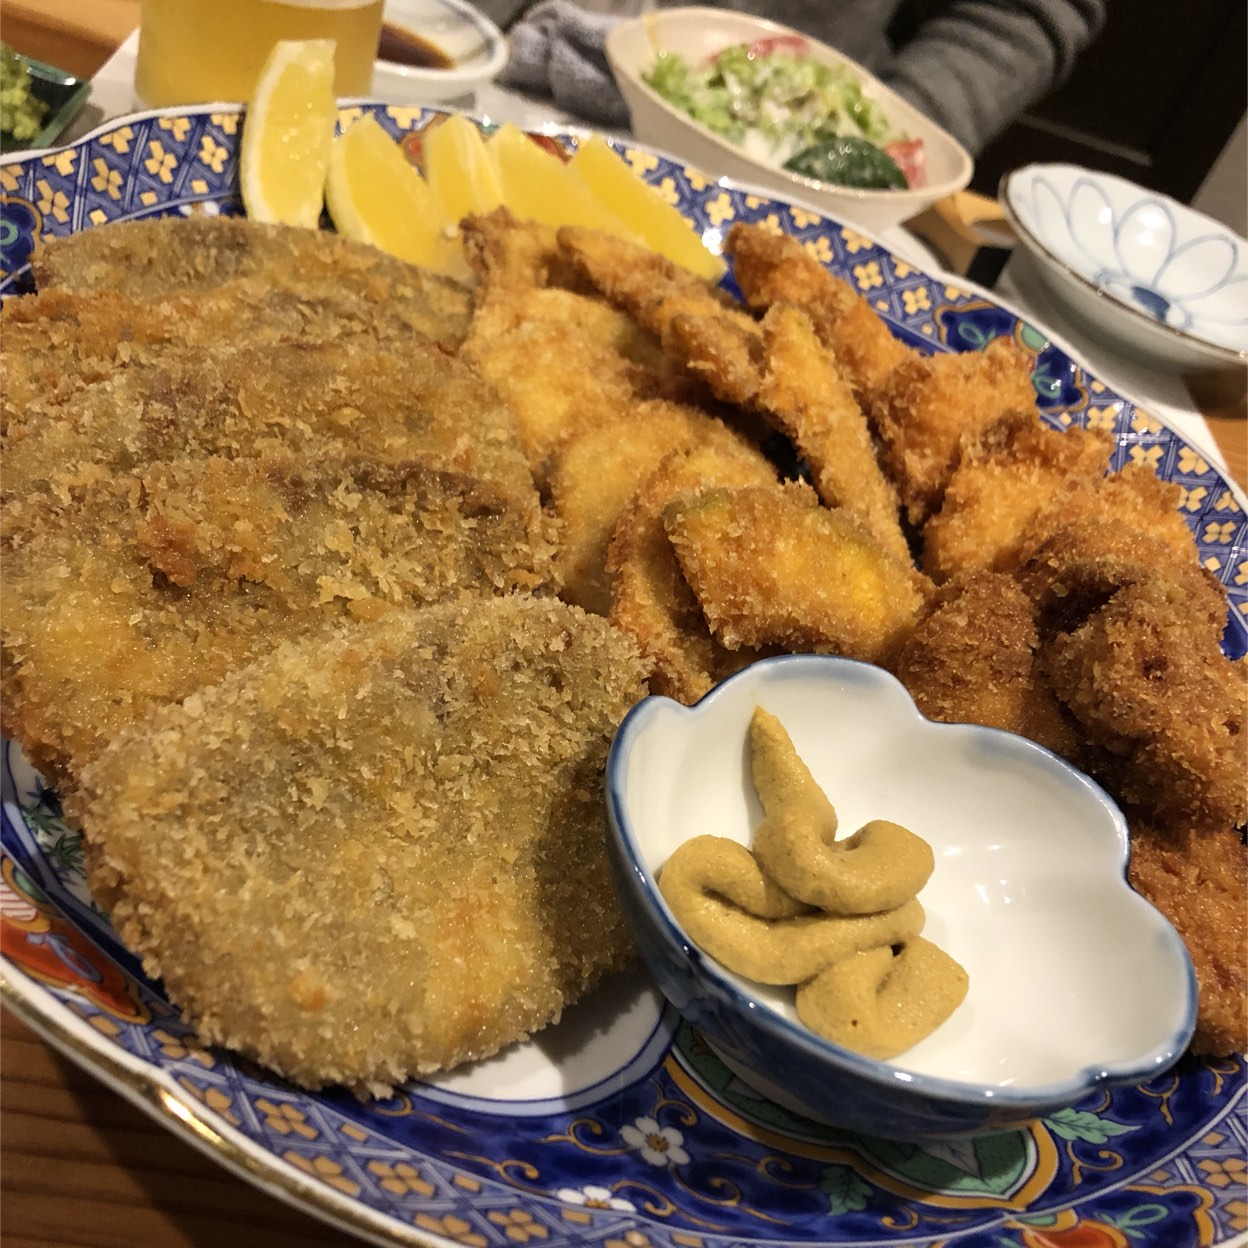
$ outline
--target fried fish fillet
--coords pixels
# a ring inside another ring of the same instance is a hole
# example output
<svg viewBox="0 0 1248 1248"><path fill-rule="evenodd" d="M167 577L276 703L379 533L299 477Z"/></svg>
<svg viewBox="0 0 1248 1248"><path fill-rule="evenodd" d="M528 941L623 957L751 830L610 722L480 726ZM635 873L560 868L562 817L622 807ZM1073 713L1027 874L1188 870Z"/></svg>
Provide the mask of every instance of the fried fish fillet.
<svg viewBox="0 0 1248 1248"><path fill-rule="evenodd" d="M1058 702L1039 664L1039 640L1032 604L1014 580L1005 574L982 570L956 578L941 589L933 605L904 644L892 667L924 715L939 722L980 724L1023 735L1070 759L1076 757L1078 739L1072 722Z"/></svg>
<svg viewBox="0 0 1248 1248"><path fill-rule="evenodd" d="M426 340L412 339L402 354L319 343L287 345L280 350L247 346L209 349L159 345L135 349L140 359L68 394L33 399L9 414L5 439L5 491L10 498L46 490L66 498L79 484L162 460L201 455L237 457L269 452L299 453L314 458L348 450L392 460L437 454L449 469L496 481L536 523L538 501L510 412L472 370Z"/></svg>
<svg viewBox="0 0 1248 1248"><path fill-rule="evenodd" d="M912 354L893 334L864 298L847 283L832 274L808 254L796 239L759 226L739 223L731 228L725 240L725 251L733 260L733 274L748 305L760 313L779 303L790 304L808 315L821 341L836 354L859 403L868 411L888 376Z"/></svg>
<svg viewBox="0 0 1248 1248"><path fill-rule="evenodd" d="M5 504L2 551L9 594L2 624L4 728L53 779L69 778L127 725L144 720L158 704L177 702L286 638L479 589L501 593L540 588L551 574L552 550L535 544L531 524L493 484L422 460L390 464L322 455L313 460L190 460L148 466L139 474L102 475L66 501L45 493Z"/></svg>
<svg viewBox="0 0 1248 1248"><path fill-rule="evenodd" d="M930 584L910 565L885 551L850 512L820 507L814 491L800 482L769 488L711 489L692 498L678 497L664 509L664 524L682 569L716 638L730 648L776 645L791 650L835 653L872 662L883 661L910 634L930 593Z"/></svg>
<svg viewBox="0 0 1248 1248"><path fill-rule="evenodd" d="M911 524L920 525L938 508L964 438L973 438L1005 416L1020 413L1036 416L1036 394L1030 378L1030 358L1010 340L998 338L977 352L909 356L890 373L872 400L871 417L882 444L884 466L895 483Z"/></svg>
<svg viewBox="0 0 1248 1248"><path fill-rule="evenodd" d="M406 1078L483 1058L559 1019L561 1011L631 957L631 942L609 881L602 776L614 726L644 690L635 650L617 629L555 600L471 598L396 615L332 640L288 644L179 706L165 706L98 757L83 775L92 887L111 899L113 924L207 1043L228 1044L305 1087L343 1084L381 1094Z"/></svg>
<svg viewBox="0 0 1248 1248"><path fill-rule="evenodd" d="M39 240L31 259L39 290L54 288L77 293L116 293L141 301L159 301L178 296L212 300L224 292L244 323L265 319L274 304L273 291L281 291L286 303L315 304L324 301L345 310L352 307L365 324L373 315L384 321L399 317L417 332L454 347L467 333L471 307L469 291L460 284L340 235L221 216L189 216L112 223L63 237ZM262 318L254 313L255 303L265 311Z"/></svg>
<svg viewBox="0 0 1248 1248"><path fill-rule="evenodd" d="M808 467L814 485L824 503L852 512L884 548L899 559L910 560L910 549L900 526L897 494L879 466L867 421L831 352L819 342L808 318L796 308L781 304L768 310L759 330L744 329L724 314L675 316L668 324L663 343L709 384L713 392L722 400L753 408L792 441L799 457Z"/></svg>
<svg viewBox="0 0 1248 1248"><path fill-rule="evenodd" d="M762 655L750 646L731 651L712 638L699 604L684 577L663 525L663 509L678 495L686 497L713 486L776 485L776 471L769 461L748 445L718 440L669 454L640 487L613 527L606 563L612 594L610 618L634 639L649 666L651 691L691 705L721 680Z"/></svg>

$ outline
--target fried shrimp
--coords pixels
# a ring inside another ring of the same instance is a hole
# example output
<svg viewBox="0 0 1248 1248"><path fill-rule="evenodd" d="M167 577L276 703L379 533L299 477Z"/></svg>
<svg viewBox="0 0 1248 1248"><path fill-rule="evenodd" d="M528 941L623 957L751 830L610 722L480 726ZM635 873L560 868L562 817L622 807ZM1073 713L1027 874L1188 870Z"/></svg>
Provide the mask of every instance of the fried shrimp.
<svg viewBox="0 0 1248 1248"><path fill-rule="evenodd" d="M911 566L885 551L850 512L821 508L813 490L798 482L770 488L712 489L691 498L678 496L664 511L664 523L685 577L695 594L715 638L730 648L778 645L787 649L836 653L873 662L880 661L908 636L930 591L926 579Z"/></svg>
<svg viewBox="0 0 1248 1248"><path fill-rule="evenodd" d="M178 706L166 706L119 738L84 774L84 822L92 854L92 887L112 898L115 927L207 1043L228 1044L307 1088L339 1083L383 1095L404 1079L484 1057L539 1030L631 956L631 942L609 881L602 790L605 757L615 725L644 690L635 651L610 625L554 600L471 598L396 615L325 642L290 643Z"/></svg>
<svg viewBox="0 0 1248 1248"><path fill-rule="evenodd" d="M65 503L41 494L5 506L3 541L5 576L13 598L5 610L2 689L5 733L18 737L32 760L56 778L70 777L109 740L165 702L178 701L287 638L482 587L501 593L542 587L551 577L552 549L535 545L529 524L491 484L420 461L390 464L323 456L316 461L203 459L148 466L141 474L101 477Z"/></svg>

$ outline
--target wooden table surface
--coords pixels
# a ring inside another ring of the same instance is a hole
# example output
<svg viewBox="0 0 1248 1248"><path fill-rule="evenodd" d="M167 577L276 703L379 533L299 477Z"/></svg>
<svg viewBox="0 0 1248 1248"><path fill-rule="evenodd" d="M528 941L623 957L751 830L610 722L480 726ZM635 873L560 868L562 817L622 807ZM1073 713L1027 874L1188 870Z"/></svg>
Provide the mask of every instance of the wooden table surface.
<svg viewBox="0 0 1248 1248"><path fill-rule="evenodd" d="M239 1244L279 1248L341 1244L351 1239L233 1176L59 1054L8 1011L0 1012L0 1240L8 1248L237 1248ZM4 0L4 39L20 50L83 76L93 74L137 23L138 0ZM1248 423L1243 400L1225 411L1204 413L1236 482L1248 483Z"/></svg>

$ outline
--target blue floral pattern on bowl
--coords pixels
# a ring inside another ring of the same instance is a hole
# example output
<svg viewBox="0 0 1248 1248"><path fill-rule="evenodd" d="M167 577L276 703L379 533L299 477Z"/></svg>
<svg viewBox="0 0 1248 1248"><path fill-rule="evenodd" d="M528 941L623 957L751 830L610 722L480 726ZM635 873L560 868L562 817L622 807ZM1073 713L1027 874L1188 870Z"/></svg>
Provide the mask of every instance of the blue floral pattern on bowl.
<svg viewBox="0 0 1248 1248"><path fill-rule="evenodd" d="M576 1096L525 1097L478 1074L485 1088L412 1083L389 1101L361 1103L347 1093L306 1094L223 1051L205 1050L92 905L83 880L81 838L62 824L53 800L10 746L6 756L0 839L0 986L15 1011L149 1107L163 1106L169 1128L195 1138L286 1198L383 1242L480 1248L673 1248L946 1243L952 1248L1036 1248L1055 1243L1224 1245L1248 1229L1243 1193L1248 1132L1248 1080L1243 1059L1191 1060L1156 1080L1100 1093L1023 1131L940 1146L901 1145L835 1130L787 1112L740 1083L694 1031L638 990L635 1023L623 1039L618 1018L602 1028L614 1048L607 1069ZM725 184L636 145L620 147L636 171L714 240L736 220L767 223L797 237L811 254L849 281L908 344L926 351L969 350L1006 333L1037 357L1035 380L1042 415L1053 427L1092 426L1114 434L1114 467L1143 462L1177 485L1204 564L1226 585L1233 604L1226 648L1236 656L1248 648L1248 527L1240 494L1199 453L1144 409L1111 391L1033 326L947 277L925 273L866 236L814 212ZM217 106L120 118L65 149L0 160L0 294L26 290L33 242L118 220L195 211L240 213L237 164L241 113ZM431 110L377 104L344 108L341 125L367 110L396 138L429 122ZM1058 1032L1080 1020L1049 1016L1039 1004L1037 1023Z"/></svg>
<svg viewBox="0 0 1248 1248"><path fill-rule="evenodd" d="M1231 352L1248 352L1248 242L1214 221L1170 199L1114 177L1062 164L1025 167L1006 178L1003 199L1024 241L1043 262L1061 264L1120 305L1176 333Z"/></svg>

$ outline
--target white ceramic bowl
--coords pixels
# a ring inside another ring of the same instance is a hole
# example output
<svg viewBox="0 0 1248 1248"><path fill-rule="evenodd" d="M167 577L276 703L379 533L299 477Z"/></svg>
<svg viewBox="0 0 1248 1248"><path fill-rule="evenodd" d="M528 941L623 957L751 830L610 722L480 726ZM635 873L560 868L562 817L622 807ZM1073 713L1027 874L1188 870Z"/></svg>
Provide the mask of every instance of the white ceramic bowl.
<svg viewBox="0 0 1248 1248"><path fill-rule="evenodd" d="M1217 370L1244 370L1248 363L1248 241L1211 219L1164 196L1113 176L1062 163L1025 166L1003 178L1000 197L1006 214L1049 289L1083 325L1148 363L1188 374Z"/></svg>
<svg viewBox="0 0 1248 1248"><path fill-rule="evenodd" d="M691 709L664 698L646 698L623 721L608 761L608 802L618 888L644 960L667 996L747 1082L802 1113L870 1134L913 1139L1012 1127L1071 1105L1104 1085L1139 1082L1161 1072L1182 1054L1194 1030L1196 989L1190 958L1174 927L1124 880L1129 841L1121 813L1099 786L1043 748L1013 734L975 726L935 724L922 716L901 684L881 668L830 656L797 655L761 661L726 681ZM965 966L971 983L966 1001L937 1031L891 1063L869 1059L820 1038L797 1022L792 989L765 987L732 974L689 942L656 887L657 872L680 842L704 832L748 843L762 812L749 777L746 742L749 720L757 704L777 715L835 808L845 834L876 817L900 822L926 839L935 850L936 870L920 897L928 916L925 934Z"/></svg>
<svg viewBox="0 0 1248 1248"><path fill-rule="evenodd" d="M380 60L374 66L373 94L395 103L437 103L467 96L499 74L507 63L508 47L503 34L491 20L463 0L386 0L382 21L430 42L454 63L449 69L425 68Z"/></svg>
<svg viewBox="0 0 1248 1248"><path fill-rule="evenodd" d="M641 79L662 51L679 54L695 65L733 44L799 32L762 18L709 8L694 7L662 10L617 25L606 37L607 59L628 105L634 133L642 141L690 162L714 176L727 176L747 184L775 191L792 201L808 204L846 223L877 233L917 214L936 201L965 187L971 178L972 160L964 148L950 135L857 64L825 44L803 37L813 58L830 65L848 65L859 77L868 96L878 102L889 121L899 130L924 142L927 174L926 186L901 190L869 190L835 186L786 171L778 165L757 160L668 103Z"/></svg>

